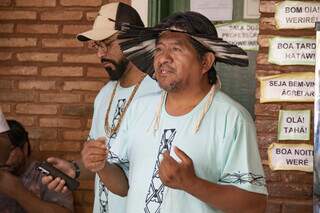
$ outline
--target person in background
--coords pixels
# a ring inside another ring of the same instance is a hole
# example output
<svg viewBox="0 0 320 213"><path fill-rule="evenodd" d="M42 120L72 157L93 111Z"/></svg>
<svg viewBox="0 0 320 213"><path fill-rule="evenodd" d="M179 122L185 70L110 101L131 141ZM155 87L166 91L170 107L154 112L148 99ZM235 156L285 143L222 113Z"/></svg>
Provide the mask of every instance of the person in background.
<svg viewBox="0 0 320 213"><path fill-rule="evenodd" d="M40 213L46 212L47 213L55 213L57 212L62 213L73 212L73 198L71 192L63 194L54 192L47 189L47 187L41 183L42 174L37 169L39 162L34 160L30 157L31 151L28 135L28 133L20 123L14 120L7 120L6 122L9 128L7 131L0 133L0 135L6 135L10 147L7 160L0 166L0 212L9 213L21 213L25 212Z"/></svg>
<svg viewBox="0 0 320 213"><path fill-rule="evenodd" d="M78 160L74 164L62 159L51 157L46 160L70 176L82 179L87 179L95 173L95 192L93 213L121 213L125 212L125 199L119 196L109 192L100 179L100 172L87 170L83 165L91 158L90 153L95 149L93 141L102 137L104 142L101 146L105 146L112 147L120 127L127 111L131 106L132 101L138 97L153 93L160 90L156 82L131 63L123 54L118 43L117 36L121 27L121 23L128 23L137 26L143 27L144 25L139 15L135 9L128 5L120 2L106 4L102 6L94 22L92 30L77 35L77 39L82 42L89 42L90 46L96 50L103 66L109 75L110 81L101 89L94 102L94 112L92 121L92 125L89 136L89 141L84 143L82 154L82 161ZM63 180L59 179L53 179L51 176L43 177L43 183L48 185L49 189L59 192L65 192L68 190ZM117 160L117 156L111 153L109 156L110 160Z"/></svg>
<svg viewBox="0 0 320 213"><path fill-rule="evenodd" d="M127 196L127 213L183 213L187 212L202 213L229 212L264 212L266 207L267 190L257 143L254 123L249 113L239 104L219 90L219 83L214 66L216 61L233 65L248 66L248 59L246 53L241 49L218 38L215 27L204 15L194 12L175 13L153 28L140 28L133 26L125 25L123 33L119 35L120 45L128 58L139 67L139 63L153 63L155 77L163 91L153 95L145 96L135 101L129 110L118 134L117 140L109 150L102 146L104 141L95 141L95 151L91 153L91 161L86 164L87 168L95 171L99 171L100 177L110 190L122 196ZM116 153L121 161L115 163L105 160L108 153ZM124 161L130 163L128 172L122 169ZM154 60L144 60L151 52Z"/></svg>

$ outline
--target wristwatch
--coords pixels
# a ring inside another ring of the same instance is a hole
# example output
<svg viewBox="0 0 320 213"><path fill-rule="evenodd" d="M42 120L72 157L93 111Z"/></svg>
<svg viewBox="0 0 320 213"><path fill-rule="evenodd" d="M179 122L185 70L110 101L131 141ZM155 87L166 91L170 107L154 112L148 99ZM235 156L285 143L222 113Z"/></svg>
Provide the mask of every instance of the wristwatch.
<svg viewBox="0 0 320 213"><path fill-rule="evenodd" d="M77 161L71 160L70 163L72 163L74 167L75 171L75 179L77 179L80 175L80 168L76 162Z"/></svg>

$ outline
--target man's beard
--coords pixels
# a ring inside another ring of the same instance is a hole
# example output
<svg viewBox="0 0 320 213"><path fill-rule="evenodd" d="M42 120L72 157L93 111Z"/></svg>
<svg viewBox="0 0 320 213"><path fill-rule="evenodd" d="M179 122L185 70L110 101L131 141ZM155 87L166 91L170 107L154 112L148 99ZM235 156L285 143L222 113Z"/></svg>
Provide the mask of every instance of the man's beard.
<svg viewBox="0 0 320 213"><path fill-rule="evenodd" d="M122 76L126 70L129 62L129 60L125 58L123 58L118 62L115 61L115 60L104 58L102 58L101 61L102 65L104 63L111 63L116 68L109 67L111 66L105 67L105 68L110 78L110 80L115 81L119 80Z"/></svg>

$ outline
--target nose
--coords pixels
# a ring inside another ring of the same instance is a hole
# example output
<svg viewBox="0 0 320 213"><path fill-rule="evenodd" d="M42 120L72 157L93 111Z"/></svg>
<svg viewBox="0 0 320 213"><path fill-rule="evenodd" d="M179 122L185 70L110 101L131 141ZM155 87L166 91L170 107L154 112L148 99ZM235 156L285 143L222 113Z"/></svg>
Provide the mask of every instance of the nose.
<svg viewBox="0 0 320 213"><path fill-rule="evenodd" d="M98 48L97 52L97 56L100 58L107 55L107 51L102 48Z"/></svg>
<svg viewBox="0 0 320 213"><path fill-rule="evenodd" d="M162 50L161 53L156 54L155 57L155 62L159 65L167 63L171 63L172 61L173 60L169 50Z"/></svg>

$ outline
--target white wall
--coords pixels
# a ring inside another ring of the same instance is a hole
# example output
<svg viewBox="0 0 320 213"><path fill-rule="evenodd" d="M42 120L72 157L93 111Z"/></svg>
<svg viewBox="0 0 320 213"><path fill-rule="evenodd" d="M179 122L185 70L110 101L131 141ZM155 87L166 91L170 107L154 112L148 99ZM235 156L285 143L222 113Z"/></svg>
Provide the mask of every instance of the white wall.
<svg viewBox="0 0 320 213"><path fill-rule="evenodd" d="M133 7L137 10L141 17L143 22L144 22L145 26L147 26L148 22L148 0L131 0L131 6Z"/></svg>

